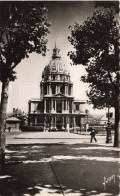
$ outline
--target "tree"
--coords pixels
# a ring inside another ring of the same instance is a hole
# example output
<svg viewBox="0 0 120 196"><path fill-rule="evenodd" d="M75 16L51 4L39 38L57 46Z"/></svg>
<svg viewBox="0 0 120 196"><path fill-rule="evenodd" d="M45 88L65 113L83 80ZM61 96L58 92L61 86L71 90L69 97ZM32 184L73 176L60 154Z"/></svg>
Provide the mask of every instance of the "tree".
<svg viewBox="0 0 120 196"><path fill-rule="evenodd" d="M117 19L118 17L118 10L119 4L115 5L112 1L107 7L107 1L104 5L104 2L97 2L97 7L98 5L102 6L105 5L104 8L98 9L94 12L92 17L88 17L81 26L77 23L69 27L71 31L71 36L68 37L69 40L74 47L75 50L68 53L74 64L81 64L86 66L87 75L80 77L83 82L89 83L90 91L86 93L94 106L94 108L102 108L111 106L115 108L115 135L114 146L120 146L120 139L119 128L120 124L119 119L119 85L120 87L119 80L119 24Z"/></svg>
<svg viewBox="0 0 120 196"><path fill-rule="evenodd" d="M16 74L14 68L20 63L23 58L28 58L30 53L35 52L40 54L45 55L47 50L47 45L46 47L47 41L46 36L49 32L49 28L50 24L48 23L47 14L47 10L41 2L16 2L0 2L0 80L2 83L1 104L0 111L0 159L1 164L5 164L5 125L6 113L8 98L9 82L16 80Z"/></svg>

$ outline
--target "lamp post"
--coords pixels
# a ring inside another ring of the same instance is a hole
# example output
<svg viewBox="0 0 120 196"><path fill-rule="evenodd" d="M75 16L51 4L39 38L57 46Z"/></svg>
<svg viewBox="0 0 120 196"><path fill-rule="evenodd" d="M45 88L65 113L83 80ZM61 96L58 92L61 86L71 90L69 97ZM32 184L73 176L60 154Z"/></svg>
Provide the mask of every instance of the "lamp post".
<svg viewBox="0 0 120 196"><path fill-rule="evenodd" d="M89 111L87 110L85 111L87 119L86 126L86 133L88 128L89 128L88 119Z"/></svg>
<svg viewBox="0 0 120 196"><path fill-rule="evenodd" d="M49 132L51 129L51 108L49 111Z"/></svg>
<svg viewBox="0 0 120 196"><path fill-rule="evenodd" d="M107 132L106 143L112 143L111 130L111 128L110 123L111 125L110 120L110 106L108 106L108 114L107 118L108 116L108 121L107 126L108 124L107 128Z"/></svg>
<svg viewBox="0 0 120 196"><path fill-rule="evenodd" d="M110 120L110 105L108 105L108 123L106 124L108 124L107 128L107 132L106 143L112 143L111 130L111 128L110 123L111 125ZM115 53L114 45L110 43L109 42L108 53L110 55L116 54Z"/></svg>

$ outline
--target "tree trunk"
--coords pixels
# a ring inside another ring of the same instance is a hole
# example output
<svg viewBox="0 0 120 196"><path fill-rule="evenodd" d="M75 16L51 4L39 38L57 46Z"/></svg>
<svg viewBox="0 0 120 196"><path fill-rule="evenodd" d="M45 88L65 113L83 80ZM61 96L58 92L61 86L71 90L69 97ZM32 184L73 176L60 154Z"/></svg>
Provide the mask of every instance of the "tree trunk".
<svg viewBox="0 0 120 196"><path fill-rule="evenodd" d="M119 104L119 100L117 105L116 103L115 110L115 132L114 143L114 147L120 147L120 118L119 120L120 113Z"/></svg>
<svg viewBox="0 0 120 196"><path fill-rule="evenodd" d="M9 83L9 79L5 80L7 81L2 82L2 87L1 100L0 115L0 164L3 165L5 164L5 135L6 119L6 113L7 109L8 97Z"/></svg>

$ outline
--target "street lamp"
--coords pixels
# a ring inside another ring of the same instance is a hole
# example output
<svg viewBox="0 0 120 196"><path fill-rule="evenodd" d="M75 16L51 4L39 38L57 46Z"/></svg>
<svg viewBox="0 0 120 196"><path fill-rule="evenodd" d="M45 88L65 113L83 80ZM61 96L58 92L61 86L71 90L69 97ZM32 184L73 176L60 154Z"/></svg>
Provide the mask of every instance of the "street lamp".
<svg viewBox="0 0 120 196"><path fill-rule="evenodd" d="M107 126L108 124L107 128L107 132L106 143L112 143L111 130L111 128L110 123L111 125L110 118L110 106L108 106L108 111L107 118L108 116L108 121Z"/></svg>
<svg viewBox="0 0 120 196"><path fill-rule="evenodd" d="M87 133L87 129L89 128L88 120L89 110L87 110L85 111L87 119L86 126L86 131Z"/></svg>
<svg viewBox="0 0 120 196"><path fill-rule="evenodd" d="M49 111L49 132L51 129L51 108Z"/></svg>

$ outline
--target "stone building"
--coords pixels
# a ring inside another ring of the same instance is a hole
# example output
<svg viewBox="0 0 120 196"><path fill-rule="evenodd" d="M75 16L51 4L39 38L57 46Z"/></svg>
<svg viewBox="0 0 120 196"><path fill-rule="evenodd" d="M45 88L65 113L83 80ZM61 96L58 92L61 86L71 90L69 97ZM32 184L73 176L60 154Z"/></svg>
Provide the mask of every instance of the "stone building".
<svg viewBox="0 0 120 196"><path fill-rule="evenodd" d="M70 74L66 68L66 66L61 59L60 53L59 55L60 50L55 44L55 48L53 50L53 54L52 59L48 65L44 68L42 75L42 80L40 83L40 99L33 99L29 100L28 124L30 128L31 127L39 130L39 129L48 130L46 129L53 130L63 131L65 130L69 131L71 129L75 129L75 127L79 127L80 128L82 123L82 119L84 119L85 115L85 101L75 100L74 101L73 92L73 84L71 80Z"/></svg>

